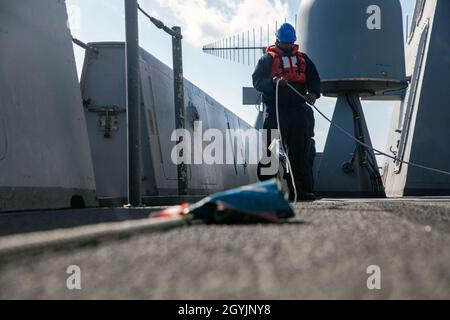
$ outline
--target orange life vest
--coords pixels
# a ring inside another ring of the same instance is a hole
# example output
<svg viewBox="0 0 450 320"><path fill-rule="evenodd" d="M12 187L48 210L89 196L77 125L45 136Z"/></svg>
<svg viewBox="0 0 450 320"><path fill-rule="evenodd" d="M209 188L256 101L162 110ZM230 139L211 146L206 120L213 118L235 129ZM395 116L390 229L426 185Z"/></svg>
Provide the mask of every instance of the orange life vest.
<svg viewBox="0 0 450 320"><path fill-rule="evenodd" d="M306 73L307 65L302 53L299 50L299 46L295 45L292 52L290 57L286 55L284 51L277 47L278 46L273 45L267 49L267 53L271 55L274 61L272 66L272 70L270 76L272 78L279 78L284 77L288 82L297 83L306 83L307 79Z"/></svg>

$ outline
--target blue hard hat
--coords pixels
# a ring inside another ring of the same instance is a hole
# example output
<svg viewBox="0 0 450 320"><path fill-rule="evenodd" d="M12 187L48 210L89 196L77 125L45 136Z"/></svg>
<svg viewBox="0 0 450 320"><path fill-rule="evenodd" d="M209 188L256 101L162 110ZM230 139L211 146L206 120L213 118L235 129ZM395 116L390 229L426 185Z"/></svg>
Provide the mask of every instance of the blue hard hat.
<svg viewBox="0 0 450 320"><path fill-rule="evenodd" d="M276 34L277 39L281 41L281 42L293 44L297 40L295 28L290 24L288 23L283 23L285 24L281 25Z"/></svg>

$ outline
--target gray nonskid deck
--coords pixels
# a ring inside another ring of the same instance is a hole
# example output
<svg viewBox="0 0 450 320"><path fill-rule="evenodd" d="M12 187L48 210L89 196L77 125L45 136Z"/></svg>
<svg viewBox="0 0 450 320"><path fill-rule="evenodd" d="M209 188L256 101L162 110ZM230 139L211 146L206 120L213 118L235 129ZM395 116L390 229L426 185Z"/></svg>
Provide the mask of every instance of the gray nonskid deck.
<svg viewBox="0 0 450 320"><path fill-rule="evenodd" d="M90 299L107 298L190 299L267 299L354 298L361 299L450 298L450 201L418 199L405 200L328 200L298 205L298 217L289 223L280 225L218 226L200 225L143 235L62 251L45 250L36 254L0 259L0 298L37 298ZM69 291L66 287L68 265L79 265L82 272L82 291ZM370 264L381 267L382 289L373 291L367 289L367 268Z"/></svg>

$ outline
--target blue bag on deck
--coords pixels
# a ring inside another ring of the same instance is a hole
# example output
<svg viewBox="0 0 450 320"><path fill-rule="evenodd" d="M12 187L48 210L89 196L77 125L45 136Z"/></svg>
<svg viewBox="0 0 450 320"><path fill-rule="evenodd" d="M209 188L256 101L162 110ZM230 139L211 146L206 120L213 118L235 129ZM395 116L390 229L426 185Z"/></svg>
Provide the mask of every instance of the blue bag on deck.
<svg viewBox="0 0 450 320"><path fill-rule="evenodd" d="M195 218L211 224L239 224L262 223L277 223L285 219L293 218L295 215L293 208L282 193L281 186L276 179L247 186L212 195L195 204L191 205L184 204L180 206L174 207L168 209L152 215L152 217L169 217L179 215L186 215L191 214Z"/></svg>
<svg viewBox="0 0 450 320"><path fill-rule="evenodd" d="M291 218L295 216L294 212L290 204L286 199L281 191L281 185L274 179L269 181L259 183L231 190L213 195L204 199L191 207L190 212L197 218L203 220L208 223L276 223L283 219Z"/></svg>

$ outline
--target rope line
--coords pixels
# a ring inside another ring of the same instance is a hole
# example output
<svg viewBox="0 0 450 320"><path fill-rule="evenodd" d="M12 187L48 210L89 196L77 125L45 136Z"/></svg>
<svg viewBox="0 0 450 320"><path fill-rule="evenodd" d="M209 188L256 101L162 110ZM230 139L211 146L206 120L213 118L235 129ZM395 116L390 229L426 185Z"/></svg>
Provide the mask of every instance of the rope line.
<svg viewBox="0 0 450 320"><path fill-rule="evenodd" d="M281 128L280 124L279 109L279 84L281 80L282 79L277 79L276 86L276 109L277 125L279 132L279 146L280 150L284 153L286 161L287 171L289 171L290 176L293 187L294 195L294 203L296 203L298 199L298 193L295 181L295 179L290 160L288 152L286 152L283 141Z"/></svg>
<svg viewBox="0 0 450 320"><path fill-rule="evenodd" d="M381 151L359 140L355 136L348 132L343 128L336 124L328 117L322 112L314 105L308 103L306 97L299 92L291 85L287 83L287 86L291 88L294 92L305 100L308 105L312 107L325 119L331 124L351 139L357 143L381 155L385 156L389 158L402 163L408 165L426 170L450 176L450 172L430 167L411 162L405 161Z"/></svg>

